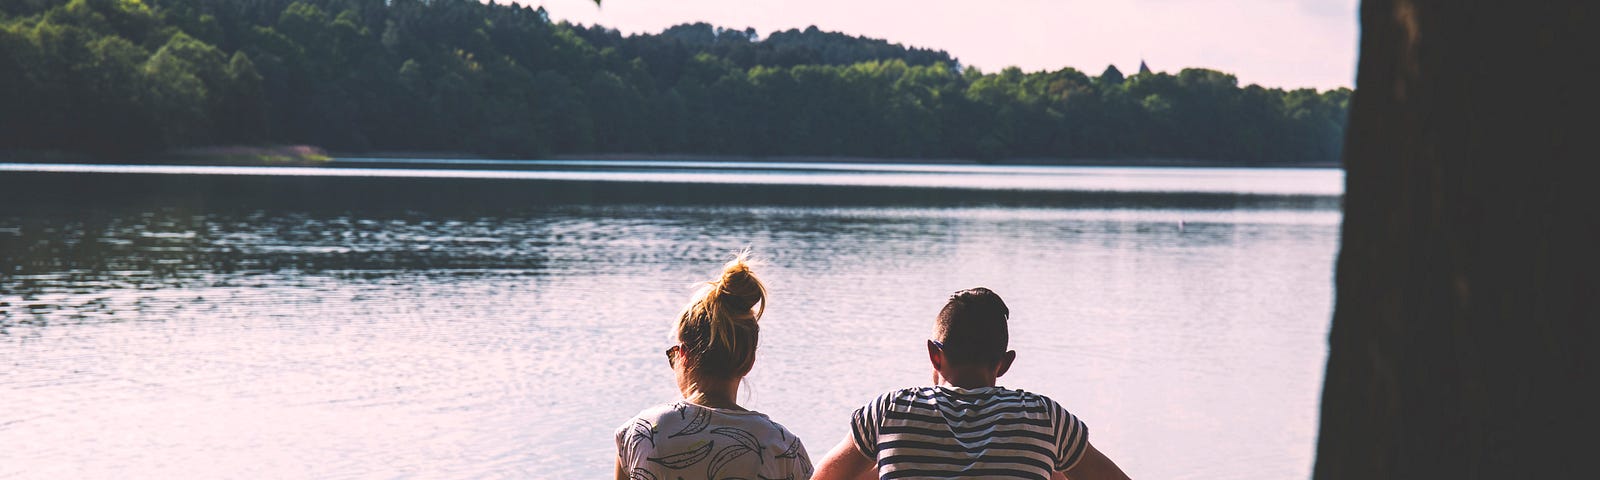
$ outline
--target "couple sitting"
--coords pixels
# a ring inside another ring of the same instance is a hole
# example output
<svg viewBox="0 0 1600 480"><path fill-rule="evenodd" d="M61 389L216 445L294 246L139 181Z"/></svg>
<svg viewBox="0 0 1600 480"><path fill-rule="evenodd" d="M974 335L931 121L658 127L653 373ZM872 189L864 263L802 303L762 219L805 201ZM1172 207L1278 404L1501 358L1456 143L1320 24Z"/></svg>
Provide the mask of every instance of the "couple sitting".
<svg viewBox="0 0 1600 480"><path fill-rule="evenodd" d="M618 454L617 479L768 479L943 478L1126 479L1122 471L1089 443L1085 425L1057 403L1041 395L996 386L996 381L1012 364L1016 352L1006 350L1008 308L996 293L981 287L956 292L937 316L933 339L927 341L928 356L935 373L933 386L909 388L885 394L853 412L850 434L814 468L802 443L794 434L765 415L739 407L734 400L741 380L753 367L759 332L758 320L765 309L765 289L741 255L726 265L720 278L701 291L684 310L676 325L677 344L665 351L685 400L645 410L616 431Z"/></svg>

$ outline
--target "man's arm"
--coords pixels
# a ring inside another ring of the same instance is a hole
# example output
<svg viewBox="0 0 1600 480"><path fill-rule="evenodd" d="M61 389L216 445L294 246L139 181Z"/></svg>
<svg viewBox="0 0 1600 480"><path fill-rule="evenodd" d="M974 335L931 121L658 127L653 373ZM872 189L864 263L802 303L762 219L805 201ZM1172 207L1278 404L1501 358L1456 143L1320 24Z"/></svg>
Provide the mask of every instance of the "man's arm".
<svg viewBox="0 0 1600 480"><path fill-rule="evenodd" d="M818 465L812 480L860 480L877 478L874 460L865 456L856 447L852 439L848 436L829 452Z"/></svg>
<svg viewBox="0 0 1600 480"><path fill-rule="evenodd" d="M1083 456L1070 470L1063 472L1054 472L1051 480L1128 480L1129 478L1116 464L1098 450L1091 443L1086 446Z"/></svg>

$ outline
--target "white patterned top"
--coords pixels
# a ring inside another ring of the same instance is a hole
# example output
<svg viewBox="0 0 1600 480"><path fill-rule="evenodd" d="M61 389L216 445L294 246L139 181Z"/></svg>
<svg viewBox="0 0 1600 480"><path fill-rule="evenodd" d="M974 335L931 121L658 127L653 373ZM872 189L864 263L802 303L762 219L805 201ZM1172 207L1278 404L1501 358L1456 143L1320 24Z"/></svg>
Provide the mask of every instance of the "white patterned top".
<svg viewBox="0 0 1600 480"><path fill-rule="evenodd" d="M617 448L622 467L635 480L720 480L733 479L756 480L808 480L813 472L812 463L800 439L760 412L714 408L680 401L646 409L616 430Z"/></svg>

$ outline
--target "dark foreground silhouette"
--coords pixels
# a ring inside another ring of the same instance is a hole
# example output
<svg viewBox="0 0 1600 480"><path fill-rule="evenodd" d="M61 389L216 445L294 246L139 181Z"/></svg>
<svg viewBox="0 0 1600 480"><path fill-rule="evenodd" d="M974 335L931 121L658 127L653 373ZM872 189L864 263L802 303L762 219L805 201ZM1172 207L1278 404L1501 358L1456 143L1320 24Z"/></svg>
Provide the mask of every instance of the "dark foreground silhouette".
<svg viewBox="0 0 1600 480"><path fill-rule="evenodd" d="M1594 3L1577 0L1547 2L1368 0L1362 4L1361 58L1345 153L1347 180L1344 232L1337 270L1337 294L1315 472L1318 479L1435 478L1581 478L1593 476L1596 334L1600 311L1600 270L1594 250L1600 243L1599 201L1589 172L1596 156L1585 144L1594 133L1591 75L1597 57L1593 32L1600 17ZM1505 88L1529 78L1536 71L1542 85L1535 89Z"/></svg>

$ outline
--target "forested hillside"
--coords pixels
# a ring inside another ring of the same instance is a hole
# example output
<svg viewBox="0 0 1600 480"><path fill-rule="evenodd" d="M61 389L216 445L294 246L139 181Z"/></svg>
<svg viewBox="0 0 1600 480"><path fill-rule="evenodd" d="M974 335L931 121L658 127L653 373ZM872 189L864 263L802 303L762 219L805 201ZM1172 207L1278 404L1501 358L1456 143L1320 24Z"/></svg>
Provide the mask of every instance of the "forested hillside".
<svg viewBox="0 0 1600 480"><path fill-rule="evenodd" d="M950 54L810 28L760 35L753 30L682 24L657 34L624 36L611 29L552 23L543 9L460 0L0 0L0 148L59 150L118 155L190 146L252 144L311 144L338 151L438 151L526 156L572 153L652 153L967 158L1185 158L1270 164L1337 161L1350 91L1240 87L1233 75L1202 69L1125 76L1111 67L1095 77L1076 70L1026 73L1014 68L988 73L963 67Z"/></svg>

